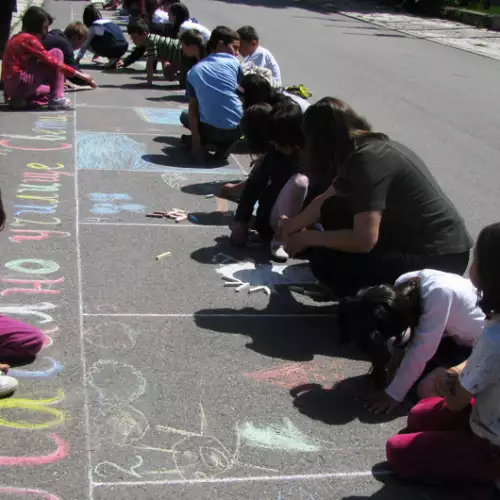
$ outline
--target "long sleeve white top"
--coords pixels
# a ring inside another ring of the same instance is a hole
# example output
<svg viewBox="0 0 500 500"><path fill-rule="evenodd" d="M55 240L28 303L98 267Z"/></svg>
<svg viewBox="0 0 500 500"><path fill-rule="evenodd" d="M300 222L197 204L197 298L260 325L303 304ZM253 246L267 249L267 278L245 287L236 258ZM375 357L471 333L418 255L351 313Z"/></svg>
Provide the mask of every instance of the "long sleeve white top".
<svg viewBox="0 0 500 500"><path fill-rule="evenodd" d="M426 269L422 271L407 273L398 278L396 285L415 277L420 277L420 286L422 302L422 314L409 346L391 384L386 388L386 393L397 401L402 401L408 392L422 374L426 365L436 353L443 336L451 336L456 343L472 347L479 336L484 325L485 318L483 313L477 305L478 298L476 289L470 280L458 275L439 271Z"/></svg>

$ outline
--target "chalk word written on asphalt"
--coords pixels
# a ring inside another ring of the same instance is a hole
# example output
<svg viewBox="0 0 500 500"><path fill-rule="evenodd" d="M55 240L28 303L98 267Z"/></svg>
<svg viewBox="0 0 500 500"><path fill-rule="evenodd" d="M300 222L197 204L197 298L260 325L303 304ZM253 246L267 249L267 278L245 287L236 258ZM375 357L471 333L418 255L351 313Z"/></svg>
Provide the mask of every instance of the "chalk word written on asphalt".
<svg viewBox="0 0 500 500"><path fill-rule="evenodd" d="M64 231L63 220L57 216L60 200L60 191L73 174L66 171L64 163L42 164L43 158L37 157L27 167L16 193L13 218L8 221L9 239L15 246L6 249L6 253L16 253L16 258L4 264L10 275L0 278L2 285L1 295L7 299L22 298L24 302L0 303L0 313L16 316L40 327L44 336L44 350L54 345L54 338L60 339L60 331L54 316L60 305L51 301L62 296L65 282L64 271L56 260L47 257L44 252L53 251L52 241L61 240L55 247L63 253L67 250L64 245L71 235L68 231ZM29 398L11 398L0 401L0 427L8 428L11 433L20 433L18 440L34 431L38 433L64 426L67 412L56 407L64 398L64 392L60 388L55 396L36 399L36 388L29 385L29 380L35 381L41 377L54 377L63 371L63 364L53 356L41 355L39 365L34 368L20 368L10 371L13 375L24 378L23 383L33 396ZM72 119L70 115L55 114L48 116L38 116L33 127L34 135L23 136L3 135L0 146L12 153L66 151L73 149L73 145L68 142L67 131ZM0 456L0 465L7 467L41 466L61 461L69 456L70 444L58 434L54 432L47 435L47 452L43 453L32 453L26 445L26 456ZM0 497L19 497L40 500L60 500L58 496L40 489L1 486ZM32 299L40 299L40 295L50 295L51 302L32 302ZM44 442L39 439L31 439L30 443Z"/></svg>

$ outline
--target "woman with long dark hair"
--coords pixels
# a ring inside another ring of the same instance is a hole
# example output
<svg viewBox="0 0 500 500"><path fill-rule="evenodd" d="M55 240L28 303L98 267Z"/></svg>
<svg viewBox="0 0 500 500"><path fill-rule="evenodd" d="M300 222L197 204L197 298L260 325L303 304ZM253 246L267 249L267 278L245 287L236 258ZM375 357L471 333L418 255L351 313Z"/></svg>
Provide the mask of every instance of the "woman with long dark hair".
<svg viewBox="0 0 500 500"><path fill-rule="evenodd" d="M355 294L362 287L394 282L403 273L423 269L434 269L463 275L467 267L472 240L458 211L440 187L427 166L414 152L383 134L373 132L368 122L343 101L328 97L309 107L305 114L306 152L311 189L322 192L306 209L293 219L284 219L281 225L282 237L291 255L305 254L309 260L313 273L339 297ZM325 230L321 231L307 229L318 221Z"/></svg>

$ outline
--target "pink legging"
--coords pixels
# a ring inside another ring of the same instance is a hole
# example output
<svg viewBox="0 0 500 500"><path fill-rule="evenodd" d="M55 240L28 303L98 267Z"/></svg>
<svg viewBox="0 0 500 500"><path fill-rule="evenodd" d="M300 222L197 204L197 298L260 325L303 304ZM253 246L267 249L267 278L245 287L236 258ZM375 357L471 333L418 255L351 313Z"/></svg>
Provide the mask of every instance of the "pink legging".
<svg viewBox="0 0 500 500"><path fill-rule="evenodd" d="M488 441L477 436L470 430L469 419L472 405L461 412L452 412L445 406L443 398L434 397L420 401L411 411L408 417L408 425L404 432L389 439L386 446L387 461L396 474L401 477L429 484L444 485L473 484L473 483L492 484L496 478L500 478L500 450Z"/></svg>
<svg viewBox="0 0 500 500"><path fill-rule="evenodd" d="M21 322L7 316L0 316L0 363L21 360L32 360L42 348L44 343L44 335L41 330L33 326Z"/></svg>
<svg viewBox="0 0 500 500"><path fill-rule="evenodd" d="M28 69L16 78L4 81L5 89L5 93L10 97L23 98L37 104L45 104L49 101L64 97L64 83L65 77L61 70L52 68L41 62L36 61L29 65ZM53 49L48 52L60 62L64 62L64 55L60 49Z"/></svg>

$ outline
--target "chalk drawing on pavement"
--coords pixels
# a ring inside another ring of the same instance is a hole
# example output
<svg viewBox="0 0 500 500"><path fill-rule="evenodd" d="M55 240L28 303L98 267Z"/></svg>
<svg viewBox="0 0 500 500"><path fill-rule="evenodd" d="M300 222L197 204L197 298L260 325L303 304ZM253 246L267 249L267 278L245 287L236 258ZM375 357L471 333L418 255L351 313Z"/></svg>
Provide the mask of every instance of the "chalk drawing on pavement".
<svg viewBox="0 0 500 500"><path fill-rule="evenodd" d="M339 380L344 378L343 363L339 363L337 370L334 370L331 363L324 365L318 362L314 361L305 363L285 363L275 367L262 369L252 372L244 373L243 375L253 380L266 383L289 390L299 386L315 383L321 383L333 380Z"/></svg>
<svg viewBox="0 0 500 500"><path fill-rule="evenodd" d="M279 451L298 452L305 452L312 453L319 452L322 448L319 442L312 438L306 435L295 426L289 418L283 418L283 424L266 424L261 426L255 425L251 422L246 422L239 426L239 430L242 442L249 447Z"/></svg>
<svg viewBox="0 0 500 500"><path fill-rule="evenodd" d="M180 119L180 115L183 109L167 108L135 108L136 113L145 121L152 124L165 125L176 125L181 126Z"/></svg>
<svg viewBox="0 0 500 500"><path fill-rule="evenodd" d="M250 287L269 287L271 290L274 286L285 285L297 285L314 284L316 281L308 265L298 264L289 265L285 264L261 264L250 261L244 261L219 266L216 271L224 280L242 285L246 284Z"/></svg>
<svg viewBox="0 0 500 500"><path fill-rule="evenodd" d="M97 392L99 399L109 403L123 403L133 401L145 393L147 382L143 376L134 366L124 363L112 360L100 360L93 364L88 373L88 381L90 386L94 388Z"/></svg>
<svg viewBox="0 0 500 500"><path fill-rule="evenodd" d="M133 139L128 135L111 133L82 131L77 133L77 164L79 169L90 170L103 170L129 172L149 172L189 174L212 174L216 175L225 174L233 175L242 173L238 167L229 165L225 167L215 168L196 168L180 166L168 166L146 161L151 155L151 151L148 151L148 145Z"/></svg>
<svg viewBox="0 0 500 500"><path fill-rule="evenodd" d="M127 203L123 203L121 202L133 201L131 196L127 193L92 193L87 197L94 203L90 211L92 214L99 216L117 214L121 212L125 212L137 214L138 213L146 213L147 207L141 204Z"/></svg>
<svg viewBox="0 0 500 500"><path fill-rule="evenodd" d="M131 349L135 346L139 333L124 323L112 321L108 321L98 324L86 329L84 333L84 337L87 342L102 349L108 349L114 352L118 349L123 349L127 350Z"/></svg>

